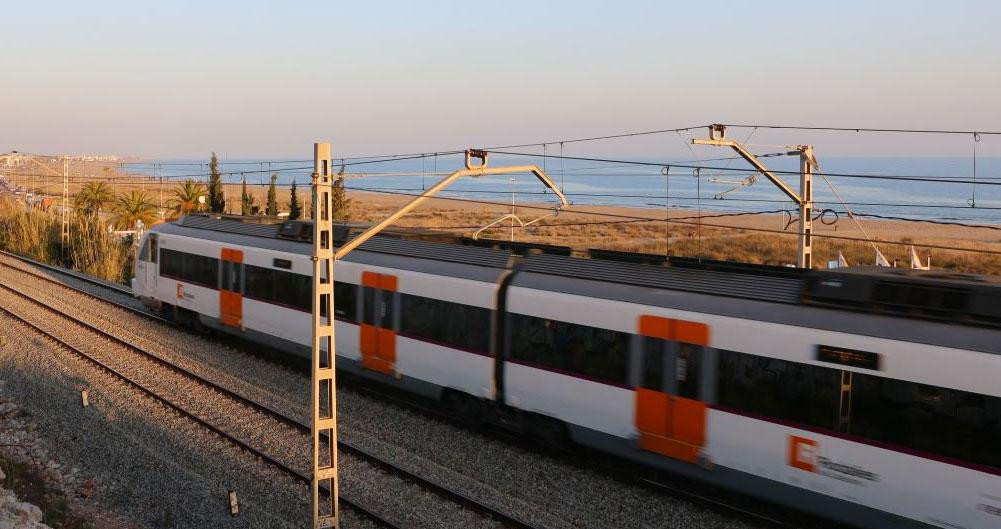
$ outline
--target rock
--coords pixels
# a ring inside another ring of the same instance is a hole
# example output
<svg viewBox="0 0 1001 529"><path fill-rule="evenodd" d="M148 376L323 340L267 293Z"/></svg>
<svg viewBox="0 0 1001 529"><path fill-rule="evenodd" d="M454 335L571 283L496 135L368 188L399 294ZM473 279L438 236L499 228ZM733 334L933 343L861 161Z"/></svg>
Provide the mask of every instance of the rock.
<svg viewBox="0 0 1001 529"><path fill-rule="evenodd" d="M96 486L96 481L93 477L85 481L80 488L80 492L81 496L86 497L90 497L94 493Z"/></svg>
<svg viewBox="0 0 1001 529"><path fill-rule="evenodd" d="M43 518L43 513L38 507L32 504L24 502L19 502L14 504L12 509L16 517L17 517L27 522L41 522Z"/></svg>
<svg viewBox="0 0 1001 529"><path fill-rule="evenodd" d="M6 479L6 476L2 469L0 469L0 481L2 481Z"/></svg>

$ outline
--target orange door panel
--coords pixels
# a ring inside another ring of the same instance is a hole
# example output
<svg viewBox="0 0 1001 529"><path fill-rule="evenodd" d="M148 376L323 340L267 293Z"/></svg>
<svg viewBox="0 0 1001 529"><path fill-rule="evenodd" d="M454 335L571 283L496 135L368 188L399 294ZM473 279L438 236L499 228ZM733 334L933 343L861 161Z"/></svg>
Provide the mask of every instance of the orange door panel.
<svg viewBox="0 0 1001 529"><path fill-rule="evenodd" d="M636 415L635 419L637 428L642 432L665 437L668 435L668 416L669 396L664 392L641 388L637 388L635 397L636 401Z"/></svg>
<svg viewBox="0 0 1001 529"><path fill-rule="evenodd" d="M378 328L373 325L365 324L364 323L360 325L360 350L363 356L363 357L377 354L378 349Z"/></svg>
<svg viewBox="0 0 1001 529"><path fill-rule="evenodd" d="M707 405L701 401L669 394L665 391L645 388L635 388L635 422L639 435L639 445L641 449L684 461L695 462L706 442L706 427ZM709 327L702 323L644 315L638 321L639 332L642 336L673 342L681 342L699 346L709 346ZM643 351L643 355L654 354L654 351Z"/></svg>
<svg viewBox="0 0 1001 529"><path fill-rule="evenodd" d="M223 282L219 291L220 299L220 317L222 325L237 327L242 327L242 295L240 289L240 275L243 251L223 248L221 254L221 259L220 263L223 268Z"/></svg>
<svg viewBox="0 0 1001 529"><path fill-rule="evenodd" d="M704 402L672 395L670 413L671 417L670 432L671 437L681 442L699 447L704 446L706 441L705 429L707 406Z"/></svg>
<svg viewBox="0 0 1001 529"><path fill-rule="evenodd" d="M380 328L378 330L378 347L377 356L392 364L395 364L396 358L396 334L393 330Z"/></svg>
<svg viewBox="0 0 1001 529"><path fill-rule="evenodd" d="M391 319L387 310L384 316L381 310L385 292L395 292L397 288L397 277L392 275L369 272L362 272L362 283L363 287L375 289L376 295L371 298L376 307L364 307L364 310L375 310L376 316L379 320L378 324L361 324L360 341L360 350L362 357L362 367L385 374L391 374L395 371L396 353L396 333L392 329L392 322L383 320Z"/></svg>

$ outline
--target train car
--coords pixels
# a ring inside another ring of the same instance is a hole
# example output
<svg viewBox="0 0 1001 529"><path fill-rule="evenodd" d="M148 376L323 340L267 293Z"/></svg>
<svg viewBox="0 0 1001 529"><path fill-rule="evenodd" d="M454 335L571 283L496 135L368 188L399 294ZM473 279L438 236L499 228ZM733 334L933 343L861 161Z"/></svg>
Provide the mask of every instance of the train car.
<svg viewBox="0 0 1001 529"><path fill-rule="evenodd" d="M401 238L373 238L335 266L335 298L338 368L446 403L458 415L488 419L550 439L563 438L637 462L863 527L999 527L1001 520L1001 307L996 303L1001 288L996 279L903 271L813 271L596 251L585 259L546 250L543 254ZM280 225L255 225L201 215L153 228L143 239L132 291L146 303L186 321L267 343L297 355L309 354L311 223L292 220Z"/></svg>

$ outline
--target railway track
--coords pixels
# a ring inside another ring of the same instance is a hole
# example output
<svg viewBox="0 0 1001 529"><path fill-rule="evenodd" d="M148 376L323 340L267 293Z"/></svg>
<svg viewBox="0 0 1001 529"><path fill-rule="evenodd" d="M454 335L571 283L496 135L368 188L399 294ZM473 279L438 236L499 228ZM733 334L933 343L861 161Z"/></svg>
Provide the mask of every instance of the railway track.
<svg viewBox="0 0 1001 529"><path fill-rule="evenodd" d="M567 460L571 464L591 468L620 481L685 500L723 514L770 527L799 527L803 526L838 527L805 514L788 518L777 514L778 509L759 509L754 507L750 501L732 501L723 499L712 491L707 491L669 479L654 478L631 466L624 468L620 462L604 462L585 456L542 450L529 446L522 440L498 434L504 441L517 444L531 450ZM107 297L74 287L42 274L0 261L1 265L35 277L83 295L100 303L106 303L153 320L174 325L173 321L142 309L112 300ZM429 405L423 405L401 395L373 390L369 385L362 383L357 389L380 400L393 402L403 408L412 410L435 419L458 425L462 423ZM109 285L58 267L44 265L45 269L84 281L119 294L131 295L131 290ZM475 507L477 501L456 491L450 492L462 497L456 500ZM0 250L0 254L35 266L40 264ZM356 448L342 441L338 444L342 453L350 453ZM527 523L512 517L507 524L519 527L531 527ZM299 428L304 428L305 424L285 416L290 421L289 425L298 424ZM266 406L262 406L261 413L269 413ZM451 494L446 486L440 493ZM377 464L393 465L385 461ZM360 453L355 453L361 457L366 457Z"/></svg>
<svg viewBox="0 0 1001 529"><path fill-rule="evenodd" d="M308 483L310 478L305 469L297 466L289 460L304 461L310 444L308 425L279 411L220 385L113 334L36 300L29 294L7 285L0 285L1 290L20 300L16 309L6 302L0 310L111 375L301 482ZM507 527L535 529L530 523L470 497L444 484L429 480L359 447L340 441L338 445L342 463L356 467L366 465L406 484L414 484L433 493L439 498ZM393 520L357 499L342 494L340 498L343 504L386 527L401 527L401 523ZM32 308L43 311L56 318L27 317ZM53 319L68 323L56 324Z"/></svg>

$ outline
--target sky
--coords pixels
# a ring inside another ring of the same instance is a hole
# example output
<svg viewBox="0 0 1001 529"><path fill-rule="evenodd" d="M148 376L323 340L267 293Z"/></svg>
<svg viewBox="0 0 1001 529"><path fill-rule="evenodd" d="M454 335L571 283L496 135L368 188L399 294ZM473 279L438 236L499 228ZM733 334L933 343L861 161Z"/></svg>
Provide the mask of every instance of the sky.
<svg viewBox="0 0 1001 529"><path fill-rule="evenodd" d="M110 153L155 159L204 157L214 150L226 158L310 158L312 141L331 141L336 156L423 152L475 146L546 141L722 122L866 127L1001 130L1001 2L850 1L826 2L559 1L451 2L108 1L74 2L3 0L0 49L0 149L42 153ZM755 140L815 144L819 152L843 155L967 155L971 137L759 132ZM648 156L675 155L687 150L683 137L661 136L574 146L573 154ZM1001 155L1001 139L989 138L980 148Z"/></svg>

